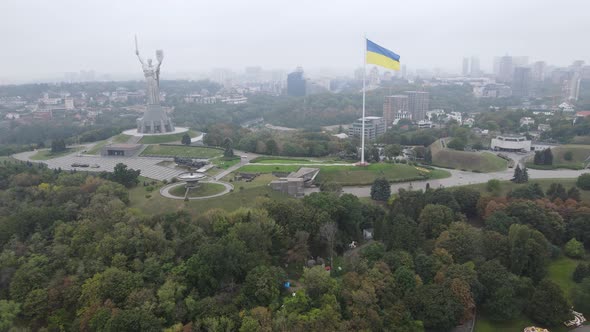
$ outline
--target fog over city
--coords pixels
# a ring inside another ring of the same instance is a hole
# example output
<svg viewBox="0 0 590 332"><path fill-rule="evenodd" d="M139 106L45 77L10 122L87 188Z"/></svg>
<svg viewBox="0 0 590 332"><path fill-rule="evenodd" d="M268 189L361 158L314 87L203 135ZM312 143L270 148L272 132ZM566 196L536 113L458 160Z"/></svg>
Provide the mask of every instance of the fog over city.
<svg viewBox="0 0 590 332"><path fill-rule="evenodd" d="M0 38L2 45L0 56L0 83L10 83L63 77L63 73L90 70L118 77L141 79L134 54L133 35L138 34L140 50L145 57L154 57L155 49L163 49L166 55L164 66L169 77L181 77L186 73L204 72L219 67L241 70L246 66L258 66L287 70L302 66L308 71L327 69L352 76L352 70L362 65L363 34L401 55L401 62L411 68L440 68L446 71L459 72L462 57L480 56L483 71L491 71L493 56L509 54L527 56L533 61L544 60L549 64L566 66L576 59L589 60L590 46L583 38L583 33L590 30L589 3L585 1L513 1L507 0L480 2L466 0L444 1L276 1L122 1L118 0L84 1L69 0L37 1L3 0L0 4Z"/></svg>

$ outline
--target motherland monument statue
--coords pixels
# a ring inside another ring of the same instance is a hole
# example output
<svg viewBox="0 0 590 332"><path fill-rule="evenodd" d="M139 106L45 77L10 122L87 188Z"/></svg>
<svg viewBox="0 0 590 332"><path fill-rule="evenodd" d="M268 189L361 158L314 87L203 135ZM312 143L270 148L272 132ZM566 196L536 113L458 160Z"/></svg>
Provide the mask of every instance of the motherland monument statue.
<svg viewBox="0 0 590 332"><path fill-rule="evenodd" d="M163 50L157 50L156 53L157 65L153 66L152 59L148 58L146 62L140 55L137 40L137 36L135 36L135 53L140 61L147 85L146 95L147 97L147 106L143 117L137 120L137 132L143 134L153 134L174 132L175 129L171 120L160 104L159 82L160 74L160 69L163 59Z"/></svg>

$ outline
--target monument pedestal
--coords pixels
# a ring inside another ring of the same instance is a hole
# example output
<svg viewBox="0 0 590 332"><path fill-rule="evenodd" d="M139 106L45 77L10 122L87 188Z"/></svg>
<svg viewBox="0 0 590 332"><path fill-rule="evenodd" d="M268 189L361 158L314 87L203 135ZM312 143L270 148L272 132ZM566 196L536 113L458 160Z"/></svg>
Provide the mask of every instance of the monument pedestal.
<svg viewBox="0 0 590 332"><path fill-rule="evenodd" d="M161 105L148 104L145 112L142 118L137 119L137 132L144 134L169 133L174 132L175 130L173 123L164 110Z"/></svg>

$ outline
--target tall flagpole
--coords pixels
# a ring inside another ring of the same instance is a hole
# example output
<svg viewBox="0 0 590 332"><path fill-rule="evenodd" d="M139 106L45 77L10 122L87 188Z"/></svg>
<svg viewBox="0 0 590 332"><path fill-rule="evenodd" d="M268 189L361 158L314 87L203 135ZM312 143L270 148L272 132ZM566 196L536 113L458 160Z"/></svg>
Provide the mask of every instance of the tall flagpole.
<svg viewBox="0 0 590 332"><path fill-rule="evenodd" d="M366 59L367 43L366 34L364 35L363 52L363 81L362 112L362 116L361 149L361 161L360 165L365 167L365 161L364 157L365 151L365 93L366 87L365 89L366 73Z"/></svg>

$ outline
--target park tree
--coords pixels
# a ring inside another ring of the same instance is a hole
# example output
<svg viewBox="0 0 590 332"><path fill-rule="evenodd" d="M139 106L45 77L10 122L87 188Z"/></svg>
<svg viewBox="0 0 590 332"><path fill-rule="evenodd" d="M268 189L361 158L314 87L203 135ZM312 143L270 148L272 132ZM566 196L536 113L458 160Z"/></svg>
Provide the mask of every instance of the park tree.
<svg viewBox="0 0 590 332"><path fill-rule="evenodd" d="M286 277L285 273L279 267L258 266L249 271L241 288L243 301L247 303L249 307L262 306L267 306L279 300L281 286Z"/></svg>
<svg viewBox="0 0 590 332"><path fill-rule="evenodd" d="M342 185L336 182L325 181L321 183L319 188L321 192L330 192L340 194L342 191Z"/></svg>
<svg viewBox="0 0 590 332"><path fill-rule="evenodd" d="M568 199L568 195L564 187L561 183L552 183L546 193L547 197L552 201L558 198L564 201Z"/></svg>
<svg viewBox="0 0 590 332"><path fill-rule="evenodd" d="M568 199L572 199L578 202L581 200L581 194L579 190L574 186L569 189L567 193L567 197Z"/></svg>
<svg viewBox="0 0 590 332"><path fill-rule="evenodd" d="M477 214L477 204L481 195L480 195L479 191L465 187L460 187L452 191L453 195L460 208L460 211L469 217L475 217Z"/></svg>
<svg viewBox="0 0 590 332"><path fill-rule="evenodd" d="M369 154L366 158L370 161L377 162L377 163L381 161L379 150L379 148L375 146L371 146L371 147L369 150Z"/></svg>
<svg viewBox="0 0 590 332"><path fill-rule="evenodd" d="M522 186L515 189L508 193L507 198L519 199L535 200L546 197L541 187L538 183L533 183L525 186Z"/></svg>
<svg viewBox="0 0 590 332"><path fill-rule="evenodd" d="M590 173L584 173L578 177L576 184L577 187L583 190L590 190Z"/></svg>
<svg viewBox="0 0 590 332"><path fill-rule="evenodd" d="M419 245L422 241L420 232L419 231L417 223L413 220L401 214L398 214L392 217L391 216L386 219L381 238L382 238L388 250L395 249L402 249L412 253Z"/></svg>
<svg viewBox="0 0 590 332"><path fill-rule="evenodd" d="M572 278L574 282L579 283L585 278L590 277L590 263L582 263L584 262L577 264L576 268L573 273Z"/></svg>
<svg viewBox="0 0 590 332"><path fill-rule="evenodd" d="M445 188L439 188L434 190L430 190L425 193L425 200L426 204L435 204L442 205L448 207L455 212L459 212L461 208L456 199L453 191ZM471 204L468 201L467 204Z"/></svg>
<svg viewBox="0 0 590 332"><path fill-rule="evenodd" d="M430 239L437 238L443 231L447 230L448 227L455 219L453 211L448 207L441 205L428 204L423 209L418 219L418 226L421 233L426 239Z"/></svg>
<svg viewBox="0 0 590 332"><path fill-rule="evenodd" d="M567 256L573 258L582 258L585 254L585 252L583 244L575 239L576 238L573 238L567 242L564 247L564 251Z"/></svg>
<svg viewBox="0 0 590 332"><path fill-rule="evenodd" d="M229 158L233 157L234 155L233 146L233 142L231 138L230 137L226 137L223 142L224 153L224 157Z"/></svg>
<svg viewBox="0 0 590 332"><path fill-rule="evenodd" d="M448 148L456 150L462 151L465 149L466 143L465 139L458 137L454 138L447 144L447 146Z"/></svg>
<svg viewBox="0 0 590 332"><path fill-rule="evenodd" d="M0 331L8 331L13 325L14 320L16 319L18 315L21 311L21 305L11 300L2 299L0 302Z"/></svg>
<svg viewBox="0 0 590 332"><path fill-rule="evenodd" d="M510 252L509 256L510 262L510 271L515 274L529 277L535 281L539 281L545 276L550 256L550 247L548 242L542 233L525 225L514 224L510 226L508 237L510 248Z"/></svg>
<svg viewBox="0 0 590 332"><path fill-rule="evenodd" d="M501 234L507 235L509 230L510 226L519 222L518 218L510 216L504 211L496 211L485 219L486 230L488 230L497 232Z"/></svg>
<svg viewBox="0 0 590 332"><path fill-rule="evenodd" d="M389 182L384 178L376 178L371 188L371 197L373 200L380 201L387 201L391 195L391 191Z"/></svg>
<svg viewBox="0 0 590 332"><path fill-rule="evenodd" d="M51 152L53 153L57 153L62 152L66 150L66 144L64 140L62 139L56 139L58 140L53 140L51 144Z"/></svg>
<svg viewBox="0 0 590 332"><path fill-rule="evenodd" d="M432 159L432 152L430 148L427 148L424 156L424 160L426 164L432 164L433 160Z"/></svg>
<svg viewBox="0 0 590 332"><path fill-rule="evenodd" d="M544 279L538 284L528 305L527 310L531 318L537 322L549 326L558 326L570 317L570 306L565 298L561 289L558 285L547 279Z"/></svg>
<svg viewBox="0 0 590 332"><path fill-rule="evenodd" d="M413 315L417 319L422 321L426 329L439 330L443 331L448 330L458 325L463 314L463 305L453 292L451 288L446 285L438 284L429 284L418 288L409 296L409 305Z"/></svg>
<svg viewBox="0 0 590 332"><path fill-rule="evenodd" d="M320 226L320 234L322 238L326 241L329 251L330 257L330 265L333 265L333 254L336 237L338 229L337 224L334 222L329 222Z"/></svg>
<svg viewBox="0 0 590 332"><path fill-rule="evenodd" d="M455 262L462 263L475 259L479 255L481 239L480 231L465 223L456 222L451 224L448 230L442 232L436 241L436 247L446 249L452 256Z"/></svg>
<svg viewBox="0 0 590 332"><path fill-rule="evenodd" d="M135 186L139 181L138 177L139 177L141 170L128 169L128 166L122 163L118 163L114 168L114 172L110 174L107 173L105 176L110 180L121 184L128 188Z"/></svg>
<svg viewBox="0 0 590 332"><path fill-rule="evenodd" d="M312 301L319 300L322 295L331 293L336 290L337 283L335 279L330 276L330 272L325 270L322 266L317 265L311 268L304 268L302 279L303 284L306 292Z"/></svg>
<svg viewBox="0 0 590 332"><path fill-rule="evenodd" d="M500 180L496 179L490 179L486 184L486 191L491 193L495 196L499 195L500 190L501 188L501 184Z"/></svg>
<svg viewBox="0 0 590 332"><path fill-rule="evenodd" d="M189 133L187 133L183 135L181 139L181 143L184 145L188 145L187 146L191 144L191 137L187 134Z"/></svg>
<svg viewBox="0 0 590 332"><path fill-rule="evenodd" d="M568 161L572 161L573 159L573 152L571 151L566 151L564 154L564 160Z"/></svg>
<svg viewBox="0 0 590 332"><path fill-rule="evenodd" d="M266 141L266 152L271 155L277 155L279 152L278 146L276 141L272 138Z"/></svg>
<svg viewBox="0 0 590 332"><path fill-rule="evenodd" d="M401 145L397 144L390 144L386 146L384 150L384 155L390 160L394 160L394 158L400 155L402 151L402 149Z"/></svg>
<svg viewBox="0 0 590 332"><path fill-rule="evenodd" d="M569 237L575 237L579 241L583 243L586 249L590 249L590 215L583 214L576 217L571 221L567 224L568 228L568 233Z"/></svg>
<svg viewBox="0 0 590 332"><path fill-rule="evenodd" d="M516 183L524 183L528 182L528 171L525 167L521 169L519 163L515 168L513 177L511 181L512 181Z"/></svg>

